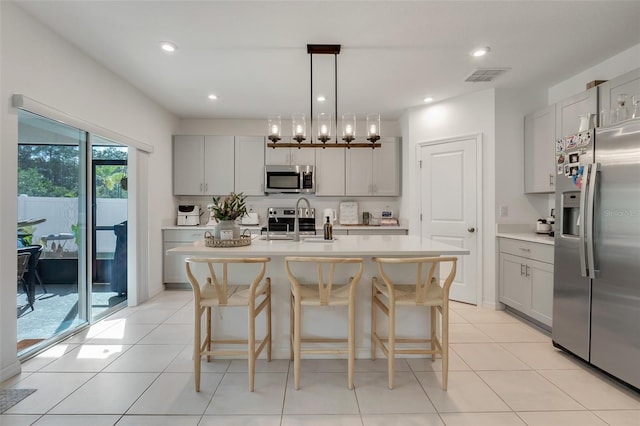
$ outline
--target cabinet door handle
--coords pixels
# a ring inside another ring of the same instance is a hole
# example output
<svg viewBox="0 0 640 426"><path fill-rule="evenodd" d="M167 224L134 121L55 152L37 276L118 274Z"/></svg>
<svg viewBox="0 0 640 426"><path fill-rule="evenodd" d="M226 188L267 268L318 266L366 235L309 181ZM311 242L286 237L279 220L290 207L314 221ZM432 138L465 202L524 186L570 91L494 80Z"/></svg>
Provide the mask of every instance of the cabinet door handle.
<svg viewBox="0 0 640 426"><path fill-rule="evenodd" d="M373 191L372 191L375 195L377 192L377 184L374 184L373 187Z"/></svg>
<svg viewBox="0 0 640 426"><path fill-rule="evenodd" d="M525 272L525 276L528 277L530 276L530 266L528 265L526 265Z"/></svg>
<svg viewBox="0 0 640 426"><path fill-rule="evenodd" d="M208 190L208 183L205 183L205 192L209 191Z"/></svg>
<svg viewBox="0 0 640 426"><path fill-rule="evenodd" d="M554 176L553 174L549 174L549 184L550 186L554 186Z"/></svg>
<svg viewBox="0 0 640 426"><path fill-rule="evenodd" d="M203 183L201 183L200 186L200 192L203 192Z"/></svg>
<svg viewBox="0 0 640 426"><path fill-rule="evenodd" d="M521 268L520 269L520 276L523 276L524 274L524 266L525 266L524 264L520 264Z"/></svg>

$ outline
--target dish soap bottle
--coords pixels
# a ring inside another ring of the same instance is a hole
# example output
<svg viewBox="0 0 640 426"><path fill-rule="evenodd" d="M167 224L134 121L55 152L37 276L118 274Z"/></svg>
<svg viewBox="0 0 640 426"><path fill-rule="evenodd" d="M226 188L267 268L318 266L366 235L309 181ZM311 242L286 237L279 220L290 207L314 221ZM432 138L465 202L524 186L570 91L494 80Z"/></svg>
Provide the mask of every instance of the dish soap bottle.
<svg viewBox="0 0 640 426"><path fill-rule="evenodd" d="M327 240L331 240L333 239L332 232L332 226L330 222L330 217L328 216L326 216L326 222L324 225L324 239Z"/></svg>

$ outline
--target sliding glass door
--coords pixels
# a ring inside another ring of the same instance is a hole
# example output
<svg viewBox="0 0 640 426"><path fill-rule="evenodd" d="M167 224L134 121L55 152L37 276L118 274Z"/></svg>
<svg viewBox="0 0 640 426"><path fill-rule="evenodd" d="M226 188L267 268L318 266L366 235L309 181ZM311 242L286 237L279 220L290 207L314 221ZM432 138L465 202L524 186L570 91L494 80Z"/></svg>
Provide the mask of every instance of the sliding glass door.
<svg viewBox="0 0 640 426"><path fill-rule="evenodd" d="M128 152L127 147L94 135L92 141L92 237L92 279L91 310L92 318L96 319L108 313L111 308L118 306L127 301L127 247L128 181L127 172Z"/></svg>
<svg viewBox="0 0 640 426"><path fill-rule="evenodd" d="M17 288L18 354L23 355L125 305L127 298L127 276L128 148L121 144L47 118L19 109L17 259L28 258L25 269L19 272Z"/></svg>
<svg viewBox="0 0 640 426"><path fill-rule="evenodd" d="M18 180L18 208L17 253L29 253L28 266L18 281L17 298L18 333L18 353L23 352L51 338L71 331L87 322L86 288L87 248L86 232L87 226L87 133L78 129L19 109Z"/></svg>

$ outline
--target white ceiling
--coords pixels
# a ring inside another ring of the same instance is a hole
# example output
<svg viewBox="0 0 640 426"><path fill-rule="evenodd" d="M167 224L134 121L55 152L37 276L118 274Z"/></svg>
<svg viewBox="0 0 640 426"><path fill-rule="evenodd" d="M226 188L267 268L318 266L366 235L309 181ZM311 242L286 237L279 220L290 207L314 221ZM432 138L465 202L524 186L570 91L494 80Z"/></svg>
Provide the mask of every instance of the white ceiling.
<svg viewBox="0 0 640 426"><path fill-rule="evenodd" d="M396 119L405 109L421 104L424 96L432 96L436 101L487 88L550 87L640 42L640 1L293 1L23 1L17 2L27 12L178 116L185 118L264 118L268 113L279 112L284 118L295 112L310 112L310 66L305 44L342 44L342 51L338 57L338 114L380 112L384 119ZM314 86L328 96L333 111L333 56L314 55ZM509 71L491 83L465 83L464 79L478 67L509 67ZM158 49L161 40L173 41L180 49L170 56ZM472 58L469 51L478 46L491 46L491 53L482 58ZM216 93L220 99L211 102L207 97L209 93Z"/></svg>

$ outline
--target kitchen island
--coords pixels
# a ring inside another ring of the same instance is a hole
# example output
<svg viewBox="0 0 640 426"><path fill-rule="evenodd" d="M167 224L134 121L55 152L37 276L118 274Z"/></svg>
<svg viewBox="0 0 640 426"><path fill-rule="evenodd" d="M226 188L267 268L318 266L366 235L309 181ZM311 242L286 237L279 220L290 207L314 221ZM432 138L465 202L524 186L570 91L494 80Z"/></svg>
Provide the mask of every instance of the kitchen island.
<svg viewBox="0 0 640 426"><path fill-rule="evenodd" d="M233 248L214 248L206 247L203 240L167 250L167 254L181 258L192 257L270 257L266 275L272 278L273 358L285 359L289 357L289 292L290 284L284 268L284 256L362 257L365 262L363 275L357 289L356 316L356 353L358 358L370 358L371 278L378 273L376 264L370 259L374 256L395 257L438 256L442 255L461 256L469 254L469 250L415 236L381 235L344 235L328 243L316 237L304 239L299 242L284 240L263 240L256 236L249 246ZM347 313L345 309L331 307L306 310L303 322L303 335L315 335L340 338L346 337ZM428 336L429 318L424 310L406 310L398 314L399 335L409 337ZM246 334L246 309L227 309L223 314L223 321L219 321L221 316L216 314L213 327L218 336L237 336ZM204 281L207 272L205 267L194 272L196 276ZM401 274L408 280L414 271L396 270L394 276ZM308 282L315 282L316 272L314 267L308 274ZM383 334L387 327L383 324L379 325Z"/></svg>

